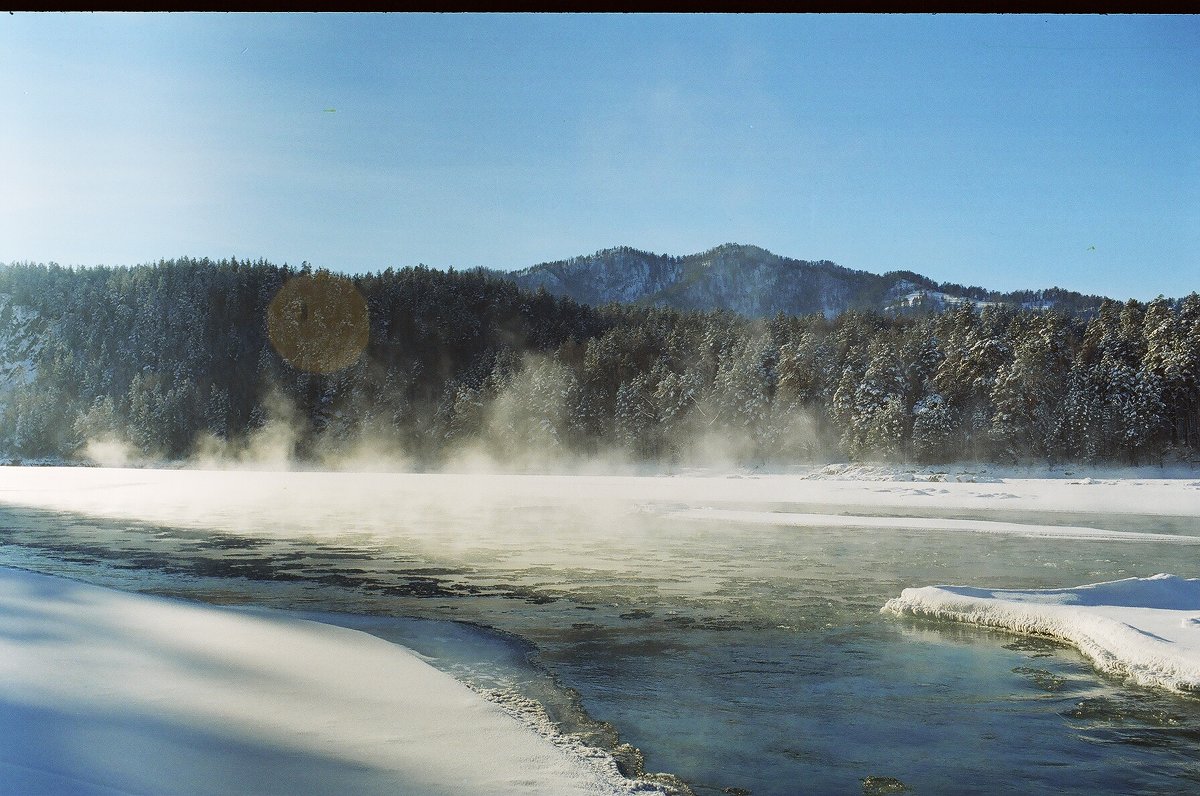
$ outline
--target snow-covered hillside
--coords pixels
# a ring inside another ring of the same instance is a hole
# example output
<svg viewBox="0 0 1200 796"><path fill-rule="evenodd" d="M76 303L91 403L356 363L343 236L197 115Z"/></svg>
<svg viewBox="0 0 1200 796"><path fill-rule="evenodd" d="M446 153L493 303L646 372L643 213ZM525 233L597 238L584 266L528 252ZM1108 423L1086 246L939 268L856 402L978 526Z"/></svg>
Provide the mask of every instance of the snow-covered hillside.
<svg viewBox="0 0 1200 796"><path fill-rule="evenodd" d="M36 358L46 343L40 318L29 309L16 305L8 294L0 294L0 394L5 394L15 388L32 382L36 374Z"/></svg>
<svg viewBox="0 0 1200 796"><path fill-rule="evenodd" d="M780 256L756 246L728 243L700 253L683 256L656 254L627 247L607 249L591 255L532 266L506 275L523 288L534 290L544 287L549 293L589 304L637 302L686 310L731 310L752 317L768 317L780 312L793 315L822 314L829 318L853 309L902 313L947 310L968 301L980 307L1000 303L1024 309L1092 310L1101 299L1057 289L999 294L977 288L938 283L913 272L897 271L882 275L846 268L829 261L806 261Z"/></svg>
<svg viewBox="0 0 1200 796"><path fill-rule="evenodd" d="M546 288L550 293L590 304L639 302L688 310L727 309L750 316L768 316L780 312L795 314L823 313L829 318L858 305L864 292L869 291L880 277L843 268L830 262L808 262L782 257L755 246L725 244L704 252L681 257L654 254L625 247L601 251L589 256L534 266L508 275L526 289Z"/></svg>

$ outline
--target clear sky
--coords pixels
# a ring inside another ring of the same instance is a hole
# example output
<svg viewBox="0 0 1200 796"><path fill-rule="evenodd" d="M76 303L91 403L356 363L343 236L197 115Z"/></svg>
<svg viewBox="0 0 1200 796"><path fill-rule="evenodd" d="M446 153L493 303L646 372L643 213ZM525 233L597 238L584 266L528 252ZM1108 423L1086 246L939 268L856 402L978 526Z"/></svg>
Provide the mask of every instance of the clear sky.
<svg viewBox="0 0 1200 796"><path fill-rule="evenodd" d="M250 258L362 272L409 265L514 268L620 245L673 254L694 253L724 242L754 243L780 254L877 272L909 268L940 280L1004 289L1050 287L1145 299L1200 289L1200 17L1113 16L435 15L19 14L0 16L0 261L134 264L183 255Z"/></svg>

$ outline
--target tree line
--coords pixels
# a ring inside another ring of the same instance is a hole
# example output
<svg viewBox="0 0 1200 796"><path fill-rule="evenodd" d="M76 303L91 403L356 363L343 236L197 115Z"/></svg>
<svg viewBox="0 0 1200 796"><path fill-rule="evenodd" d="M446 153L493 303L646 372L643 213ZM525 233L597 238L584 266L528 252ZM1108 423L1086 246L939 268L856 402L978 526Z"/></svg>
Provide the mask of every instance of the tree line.
<svg viewBox="0 0 1200 796"><path fill-rule="evenodd" d="M730 462L856 460L1151 463L1196 458L1200 447L1200 297L1104 303L1091 316L964 304L941 313L894 315L870 312L749 319L735 314L614 305L592 307L541 292L529 293L495 273L406 268L351 278L369 309L366 349L350 366L332 373L309 373L290 365L271 343L267 326L268 306L286 282L313 270L246 261L181 258L138 267L77 269L19 263L0 268L0 356L26 359L26 377L9 376L0 395L0 450L20 458L72 457L95 438L116 438L147 458L184 459L205 445L242 441L283 418L291 429L290 454L303 461L368 440L421 466L437 466L468 450L517 465L614 453L636 460L683 463L717 455Z"/></svg>

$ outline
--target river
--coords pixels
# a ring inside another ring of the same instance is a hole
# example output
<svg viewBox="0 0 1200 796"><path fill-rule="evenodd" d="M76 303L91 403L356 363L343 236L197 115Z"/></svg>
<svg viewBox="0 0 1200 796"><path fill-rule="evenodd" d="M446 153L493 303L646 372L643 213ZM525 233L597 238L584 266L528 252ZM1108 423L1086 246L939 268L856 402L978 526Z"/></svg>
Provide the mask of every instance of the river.
<svg viewBox="0 0 1200 796"><path fill-rule="evenodd" d="M136 591L311 613L398 641L434 658L435 664L482 687L510 690L539 701L566 732L578 732L634 767L636 755L616 739L640 749L646 770L677 775L697 794L884 793L906 788L917 793L1176 793L1200 790L1200 700L1131 686L1096 672L1080 654L1059 644L980 628L883 616L878 608L905 587L945 583L1048 589L1166 571L1194 577L1198 549L1166 539L1080 539L888 527L887 518L915 516L907 508L872 509L871 529L697 520L677 510L704 503L705 490L682 495L670 479L542 479L532 488L475 476L172 473L164 476L110 471L107 481L80 469L43 482L43 493L73 490L69 499L39 499L28 482L0 491L0 563ZM981 519L1018 526L1082 526L1126 532L1200 536L1198 517L1007 509L991 502L972 512L925 506L918 516ZM846 513L846 506L810 502L787 502L788 511ZM772 511L783 504L742 502L740 508Z"/></svg>

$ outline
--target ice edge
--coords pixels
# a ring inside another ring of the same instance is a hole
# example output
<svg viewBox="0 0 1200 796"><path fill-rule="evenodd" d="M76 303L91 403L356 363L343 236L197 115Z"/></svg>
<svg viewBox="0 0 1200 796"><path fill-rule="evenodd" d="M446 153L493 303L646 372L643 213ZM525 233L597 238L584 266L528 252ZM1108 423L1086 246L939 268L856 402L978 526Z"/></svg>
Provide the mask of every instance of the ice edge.
<svg viewBox="0 0 1200 796"><path fill-rule="evenodd" d="M1142 686L1164 689L1200 697L1200 604L1182 609L1161 607L1151 602L1141 605L1076 604L1069 600L1099 586L1117 590L1155 582L1200 594L1200 579L1185 579L1163 573L1150 578L1133 578L1070 589L1034 590L984 590L953 586L933 586L904 589L899 597L888 600L879 612L886 614L948 620L1056 639L1073 645L1102 672L1124 677ZM982 592L992 596L971 595L962 591ZM1163 627L1178 629L1164 636ZM1053 596L1057 602L1039 601Z"/></svg>

